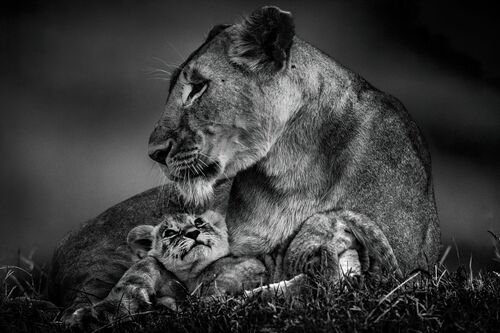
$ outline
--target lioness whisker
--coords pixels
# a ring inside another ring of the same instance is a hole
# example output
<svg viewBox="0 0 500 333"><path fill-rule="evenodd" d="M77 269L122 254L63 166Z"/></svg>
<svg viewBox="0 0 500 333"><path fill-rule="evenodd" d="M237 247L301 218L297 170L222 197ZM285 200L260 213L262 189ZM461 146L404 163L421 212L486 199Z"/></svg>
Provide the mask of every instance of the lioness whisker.
<svg viewBox="0 0 500 333"><path fill-rule="evenodd" d="M202 164L204 165L202 166L208 167L208 166L203 160L199 159L198 162Z"/></svg>
<svg viewBox="0 0 500 333"><path fill-rule="evenodd" d="M161 188L158 193L156 203L156 207L159 207L160 204L162 204L164 199L166 190L165 188L166 180L166 176L162 169L156 163L157 170L158 172L157 177L158 183Z"/></svg>
<svg viewBox="0 0 500 333"><path fill-rule="evenodd" d="M163 73L169 75L173 74L172 73L171 71L165 70L164 69L148 67L143 71L147 74Z"/></svg>
<svg viewBox="0 0 500 333"><path fill-rule="evenodd" d="M179 68L179 65L176 65L168 63L159 57L153 57L151 58L157 61L158 61L167 67L173 68L175 69Z"/></svg>
<svg viewBox="0 0 500 333"><path fill-rule="evenodd" d="M201 173L204 177L206 177L205 173L204 173L202 168L200 168L202 167L198 165L194 165L194 167L197 171L197 172Z"/></svg>
<svg viewBox="0 0 500 333"><path fill-rule="evenodd" d="M227 180L229 180L230 179L224 171L220 163L214 159L207 155L201 152L198 153L209 160L209 162L214 162L212 163L216 164L220 171ZM207 165L203 162L207 167L209 166Z"/></svg>
<svg viewBox="0 0 500 333"><path fill-rule="evenodd" d="M174 50L180 58L182 60L184 60L186 57L182 55L179 51L174 45L169 42L167 42L167 44L170 48Z"/></svg>
<svg viewBox="0 0 500 333"><path fill-rule="evenodd" d="M146 79L151 80L156 80L169 81L169 78L157 77L151 77Z"/></svg>

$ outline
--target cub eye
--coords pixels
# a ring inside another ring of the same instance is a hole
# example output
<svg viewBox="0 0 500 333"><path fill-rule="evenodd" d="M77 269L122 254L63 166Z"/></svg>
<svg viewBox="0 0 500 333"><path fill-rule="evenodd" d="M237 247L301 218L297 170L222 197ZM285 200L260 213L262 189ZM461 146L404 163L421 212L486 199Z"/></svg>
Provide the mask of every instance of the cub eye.
<svg viewBox="0 0 500 333"><path fill-rule="evenodd" d="M205 221L201 218L196 218L194 222L195 227L198 228L203 227L206 223L206 221Z"/></svg>
<svg viewBox="0 0 500 333"><path fill-rule="evenodd" d="M167 229L163 232L162 237L165 238L172 238L178 234L178 232L172 229Z"/></svg>

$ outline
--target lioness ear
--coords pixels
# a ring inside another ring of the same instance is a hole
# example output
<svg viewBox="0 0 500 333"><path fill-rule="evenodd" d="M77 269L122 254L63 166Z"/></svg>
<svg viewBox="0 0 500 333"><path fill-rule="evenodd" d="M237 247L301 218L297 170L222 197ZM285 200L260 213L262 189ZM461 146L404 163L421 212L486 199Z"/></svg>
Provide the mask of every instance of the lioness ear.
<svg viewBox="0 0 500 333"><path fill-rule="evenodd" d="M241 23L236 25L231 34L231 44L229 48L229 56L232 62L245 67L252 71L267 70L280 70L284 67L289 56L290 50L295 32L294 22L291 13L283 11L276 7L264 7L255 11Z"/></svg>
<svg viewBox="0 0 500 333"><path fill-rule="evenodd" d="M220 24L213 26L208 35L206 39L206 42L209 42L223 31L231 25L228 24Z"/></svg>
<svg viewBox="0 0 500 333"><path fill-rule="evenodd" d="M136 260L144 258L152 247L154 226L148 225L141 225L132 229L128 234L127 238L127 242L133 253L136 257Z"/></svg>

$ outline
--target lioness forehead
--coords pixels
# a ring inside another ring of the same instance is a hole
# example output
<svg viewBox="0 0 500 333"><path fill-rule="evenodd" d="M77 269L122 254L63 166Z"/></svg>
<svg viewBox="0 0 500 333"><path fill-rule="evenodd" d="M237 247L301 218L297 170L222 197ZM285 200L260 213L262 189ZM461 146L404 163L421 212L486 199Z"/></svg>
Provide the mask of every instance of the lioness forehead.
<svg viewBox="0 0 500 333"><path fill-rule="evenodd" d="M226 29L230 25L218 25L213 27L209 33L206 39L196 50L192 52L184 62L175 69L171 76L169 86L169 94L171 93L177 82L181 73L186 67L189 64L200 55L205 53L210 46L211 42Z"/></svg>

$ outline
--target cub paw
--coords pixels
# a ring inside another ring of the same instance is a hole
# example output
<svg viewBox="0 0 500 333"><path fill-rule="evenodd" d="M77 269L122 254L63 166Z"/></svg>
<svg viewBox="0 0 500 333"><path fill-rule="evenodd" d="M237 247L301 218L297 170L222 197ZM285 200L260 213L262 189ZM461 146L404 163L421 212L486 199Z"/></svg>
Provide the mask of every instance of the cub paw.
<svg viewBox="0 0 500 333"><path fill-rule="evenodd" d="M64 320L64 324L68 327L72 329L87 330L97 328L107 324L104 322L99 317L93 306L87 306L89 307L84 307L76 309L73 313L67 315Z"/></svg>
<svg viewBox="0 0 500 333"><path fill-rule="evenodd" d="M107 325L126 320L128 312L122 305L116 302L111 302L103 301L95 305L82 307L77 309L64 320L65 324L71 328L76 329L87 330L101 328Z"/></svg>

